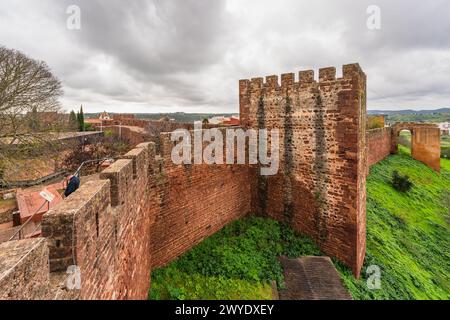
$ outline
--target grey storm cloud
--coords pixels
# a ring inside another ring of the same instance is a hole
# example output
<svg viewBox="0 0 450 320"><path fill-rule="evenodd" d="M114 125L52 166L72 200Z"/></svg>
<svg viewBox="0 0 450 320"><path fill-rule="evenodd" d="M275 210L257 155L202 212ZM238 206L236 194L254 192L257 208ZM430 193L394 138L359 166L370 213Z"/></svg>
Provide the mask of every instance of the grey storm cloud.
<svg viewBox="0 0 450 320"><path fill-rule="evenodd" d="M63 82L65 93L62 103L67 110L83 104L88 111L145 112L238 112L238 79L331 66L339 68L342 64L359 62L368 76L369 108L377 109L408 108L436 108L450 105L450 2L446 0L423 1L355 0L329 1L285 0L128 0L1 0L0 5L0 44L20 50L34 58L46 61ZM67 7L77 5L81 10L81 30L70 30L66 27ZM381 9L381 30L369 30L366 25L369 16L366 11L371 4Z"/></svg>
<svg viewBox="0 0 450 320"><path fill-rule="evenodd" d="M199 68L216 62L221 56L221 35L225 29L224 1L220 0L213 1L207 0L157 1L135 0L124 6L124 0L106 1L97 1L87 0L77 3L85 14L83 21L85 22L78 38L88 46L116 57L122 63L133 71L143 72L154 75L164 75L176 72L195 72Z"/></svg>

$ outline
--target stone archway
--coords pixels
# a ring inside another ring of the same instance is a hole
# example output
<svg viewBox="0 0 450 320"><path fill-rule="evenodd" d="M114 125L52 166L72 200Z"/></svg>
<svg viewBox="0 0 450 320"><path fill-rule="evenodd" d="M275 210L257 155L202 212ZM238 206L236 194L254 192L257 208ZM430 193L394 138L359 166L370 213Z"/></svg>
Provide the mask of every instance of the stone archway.
<svg viewBox="0 0 450 320"><path fill-rule="evenodd" d="M399 136L401 131L405 130L409 130L412 136L411 141L411 153L413 158L426 164L426 165L439 172L440 170L440 128L433 124L411 123L397 123L392 126L393 134L391 149L391 153L398 153Z"/></svg>

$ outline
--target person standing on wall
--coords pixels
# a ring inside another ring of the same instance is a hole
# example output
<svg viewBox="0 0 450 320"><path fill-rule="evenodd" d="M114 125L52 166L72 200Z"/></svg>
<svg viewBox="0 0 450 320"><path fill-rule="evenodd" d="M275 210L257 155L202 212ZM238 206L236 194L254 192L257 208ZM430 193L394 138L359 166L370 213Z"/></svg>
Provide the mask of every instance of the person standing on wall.
<svg viewBox="0 0 450 320"><path fill-rule="evenodd" d="M66 198L68 197L76 191L80 186L80 178L74 175L68 175L66 178L65 182L66 186L65 190L64 195Z"/></svg>

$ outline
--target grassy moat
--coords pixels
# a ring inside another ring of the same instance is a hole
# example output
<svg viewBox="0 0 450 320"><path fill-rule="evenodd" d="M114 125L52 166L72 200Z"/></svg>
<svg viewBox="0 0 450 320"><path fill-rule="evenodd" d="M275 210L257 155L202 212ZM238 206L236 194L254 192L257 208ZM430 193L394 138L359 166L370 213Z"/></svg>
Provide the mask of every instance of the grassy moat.
<svg viewBox="0 0 450 320"><path fill-rule="evenodd" d="M372 167L367 183L367 253L361 279L356 281L348 269L335 261L336 266L354 299L450 299L450 256L449 251L450 227L450 160L443 159L441 175L436 173L421 163L412 159L405 147L400 147L400 154L391 157ZM231 224L164 268L153 271L150 299L272 299L272 280L283 286L283 273L277 257L281 255L296 257L322 254L311 239L294 233L291 229L271 220L252 217ZM409 176L414 184L413 189L405 194L397 192L391 185L391 177L394 170ZM366 268L375 264L381 268L381 290L368 290L366 283Z"/></svg>

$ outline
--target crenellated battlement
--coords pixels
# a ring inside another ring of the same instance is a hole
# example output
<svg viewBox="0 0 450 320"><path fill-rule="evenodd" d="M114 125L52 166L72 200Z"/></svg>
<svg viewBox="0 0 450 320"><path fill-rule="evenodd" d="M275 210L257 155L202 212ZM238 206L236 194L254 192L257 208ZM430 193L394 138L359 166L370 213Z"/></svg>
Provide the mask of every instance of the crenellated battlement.
<svg viewBox="0 0 450 320"><path fill-rule="evenodd" d="M365 76L360 67L359 64L350 64L342 66L342 72L343 76L340 78L336 78L336 67L330 67L319 69L317 81L316 79L314 70L299 71L297 78L295 73L290 73L282 74L280 78L278 75L271 75L264 78L260 77L240 80L240 90L241 94L252 90L264 90L268 91L281 89L279 90L284 91L290 89L303 90L307 84L314 85L312 84L321 85L319 84L330 85L330 82L342 82L347 80L351 80L356 76Z"/></svg>

